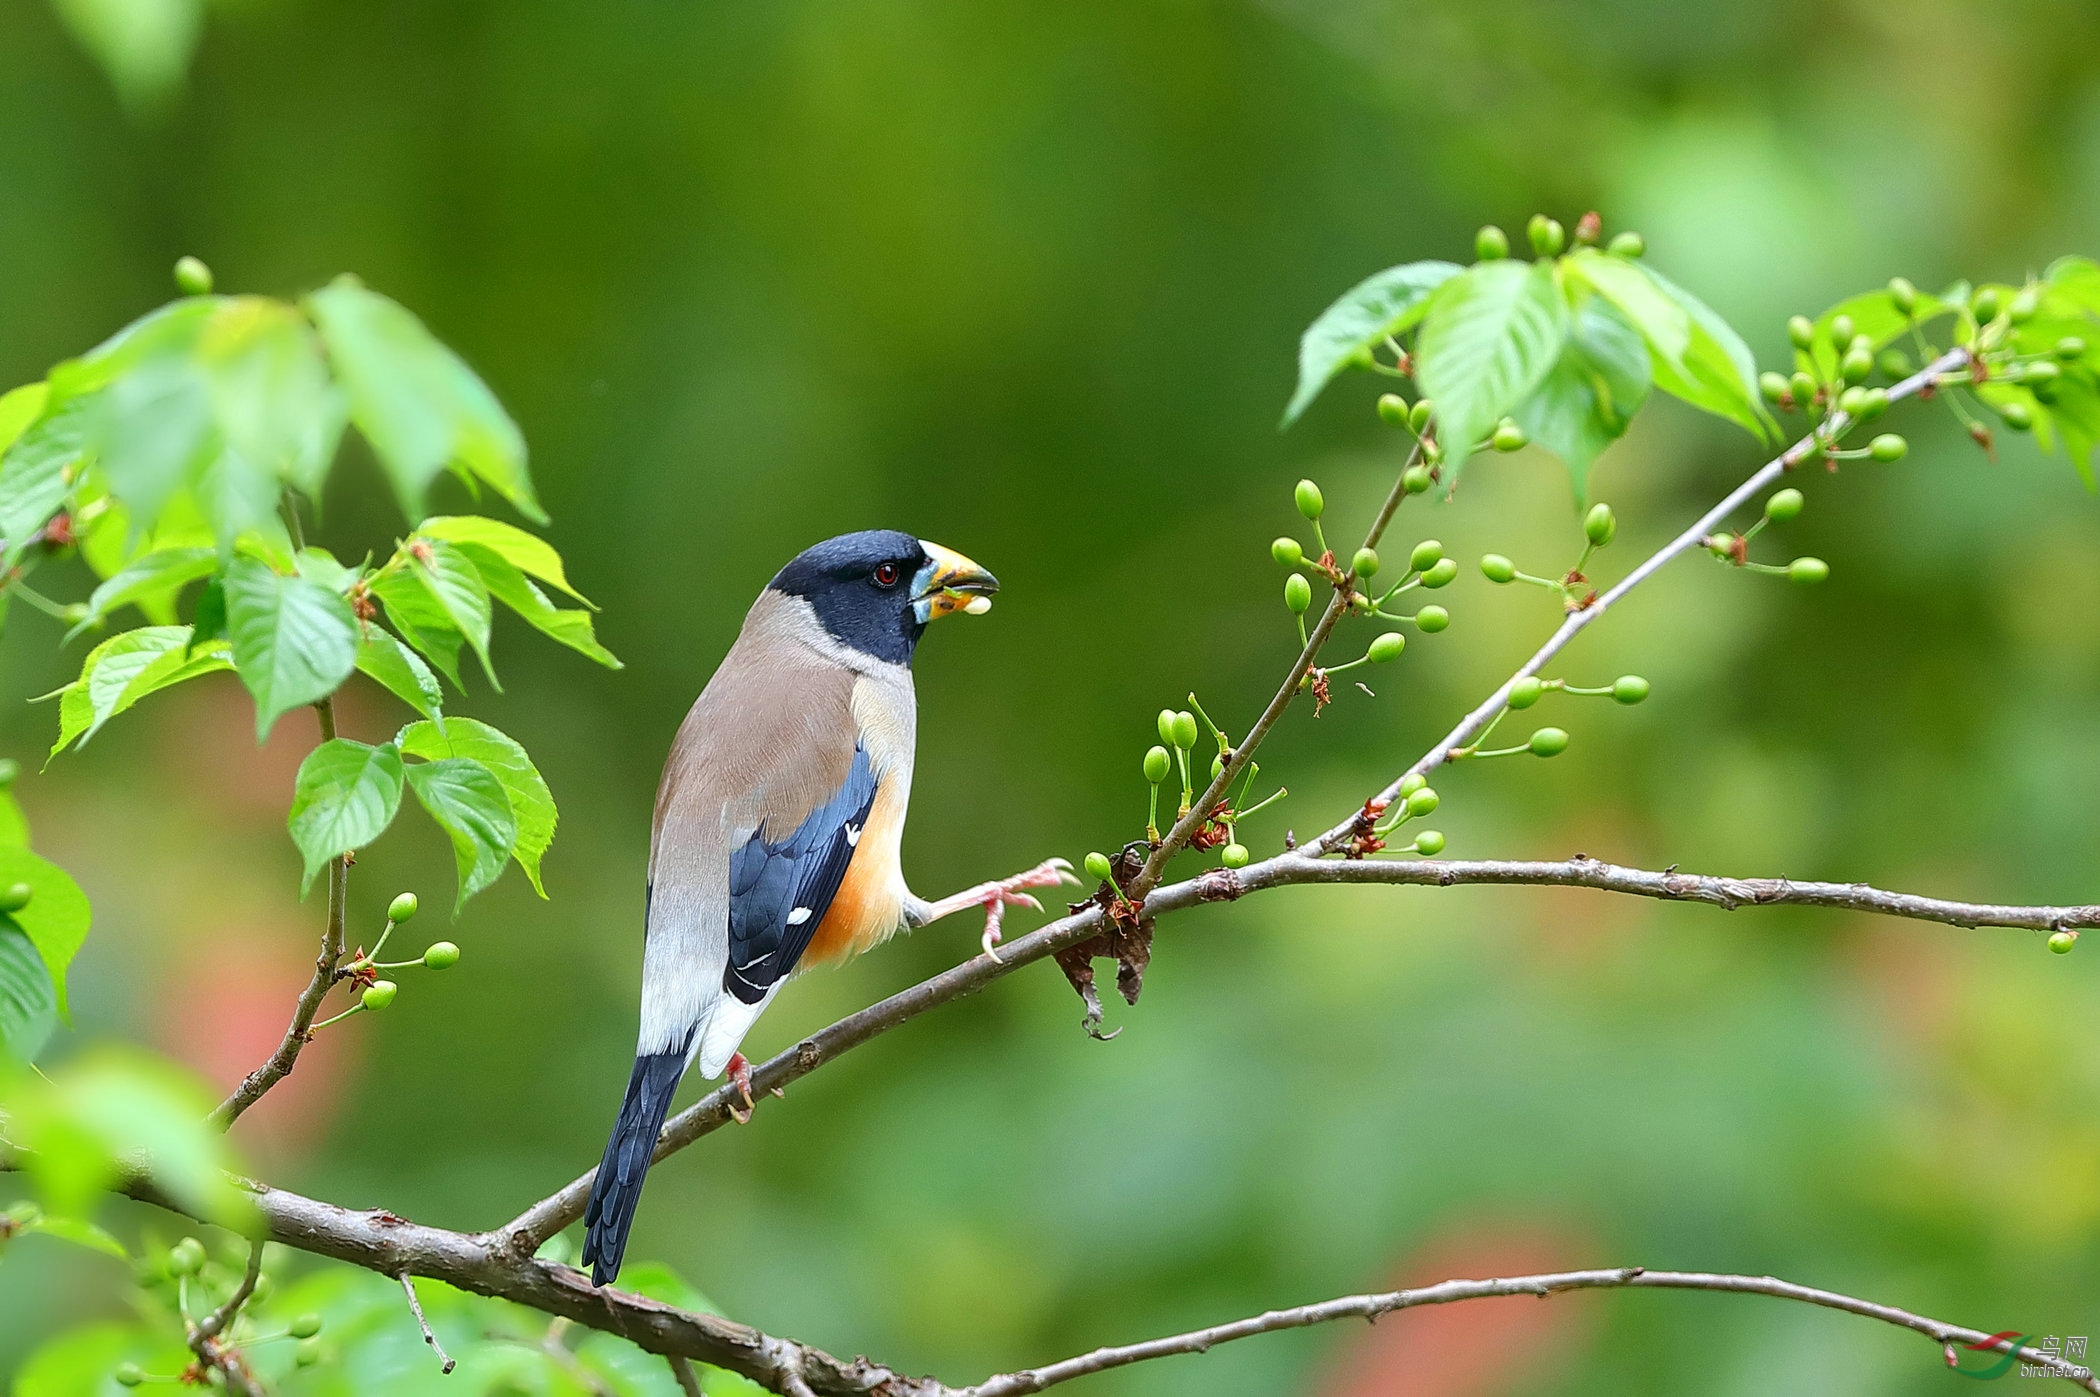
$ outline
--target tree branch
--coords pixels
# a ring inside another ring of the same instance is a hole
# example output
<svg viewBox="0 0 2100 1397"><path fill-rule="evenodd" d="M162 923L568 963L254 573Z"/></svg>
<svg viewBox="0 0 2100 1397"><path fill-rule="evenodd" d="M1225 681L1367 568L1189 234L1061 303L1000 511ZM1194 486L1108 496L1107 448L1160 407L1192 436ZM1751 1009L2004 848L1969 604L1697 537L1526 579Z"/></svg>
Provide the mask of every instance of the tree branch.
<svg viewBox="0 0 2100 1397"><path fill-rule="evenodd" d="M186 1342L205 1369L218 1371L227 1390L241 1397L265 1397L234 1348L220 1338L257 1287L264 1253L264 1244L258 1240L251 1243L243 1278L226 1301L204 1318L188 1328Z"/></svg>
<svg viewBox="0 0 2100 1397"><path fill-rule="evenodd" d="M1813 431L1759 469L1720 502L1586 607L1569 612L1554 633L1522 666L1431 749L1379 793L1378 800L1391 802L1408 775L1427 775L1478 734L1501 712L1516 681L1535 675L1580 633L1670 560L1695 548L1744 503L1814 453L1818 438ZM1970 363L1969 350L1954 347L1916 373L1887 389L1892 403L1934 387L1940 375ZM1310 853L1324 854L1345 846L1366 828L1361 810L1303 847ZM1852 422L1840 411L1830 419L1829 439L1837 440Z"/></svg>
<svg viewBox="0 0 2100 1397"><path fill-rule="evenodd" d="M1036 1392L1082 1376L1165 1356L1201 1353L1221 1342L1351 1318L1371 1320L1399 1310L1497 1296L1532 1295L1540 1297L1581 1289L1652 1288L1763 1295L1835 1309L1915 1331L1941 1343L1950 1367L1955 1360L1954 1345L1985 1345L1988 1352L2008 1353L2035 1364L2060 1364L2060 1357L2025 1347L2009 1351L2009 1339L1988 1343L1994 1336L1885 1305L1770 1277L1690 1272L1653 1271L1631 1268L1577 1271L1488 1280L1453 1280L1415 1289L1359 1295L1264 1314L1239 1321L1128 1346L1106 1347L1045 1367L1004 1374L960 1391L954 1397L1005 1397ZM2100 1379L2062 1374L2087 1392L2100 1393Z"/></svg>

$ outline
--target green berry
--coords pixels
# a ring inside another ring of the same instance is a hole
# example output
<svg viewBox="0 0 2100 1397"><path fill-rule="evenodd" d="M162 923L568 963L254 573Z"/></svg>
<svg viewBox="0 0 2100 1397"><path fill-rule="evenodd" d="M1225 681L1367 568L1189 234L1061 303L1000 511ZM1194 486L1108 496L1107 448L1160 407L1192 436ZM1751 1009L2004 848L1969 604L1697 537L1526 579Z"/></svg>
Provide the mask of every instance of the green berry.
<svg viewBox="0 0 2100 1397"><path fill-rule="evenodd" d="M1317 520L1323 512L1324 504L1320 489L1315 482L1308 479L1299 481L1295 490L1295 502L1300 513L1309 520Z"/></svg>
<svg viewBox="0 0 2100 1397"><path fill-rule="evenodd" d="M1161 742L1169 746L1176 745L1174 736L1176 713L1170 709L1161 709L1157 719L1157 729Z"/></svg>
<svg viewBox="0 0 2100 1397"><path fill-rule="evenodd" d="M125 1361L117 1366L112 1376L119 1385L128 1388L137 1387L144 1382L146 1374L138 1364Z"/></svg>
<svg viewBox="0 0 2100 1397"><path fill-rule="evenodd" d="M1491 437L1491 446L1498 452L1512 452L1520 449L1528 444L1528 436L1520 426L1511 420L1504 420L1494 431Z"/></svg>
<svg viewBox="0 0 2100 1397"><path fill-rule="evenodd" d="M1727 532L1720 532L1709 536L1705 541L1705 546L1716 557L1732 561L1738 536Z"/></svg>
<svg viewBox="0 0 2100 1397"><path fill-rule="evenodd" d="M1410 407L1406 400L1397 394L1388 393L1380 395L1376 403L1377 411L1381 419L1389 425L1397 427L1405 427L1408 422Z"/></svg>
<svg viewBox="0 0 2100 1397"><path fill-rule="evenodd" d="M1848 314L1839 314L1832 318L1829 325L1830 341L1834 349L1843 352L1850 344L1856 332L1854 322Z"/></svg>
<svg viewBox="0 0 2100 1397"><path fill-rule="evenodd" d="M0 891L0 913L11 914L21 911L30 903L35 891L27 882L17 882Z"/></svg>
<svg viewBox="0 0 2100 1397"><path fill-rule="evenodd" d="M1866 390L1858 415L1861 420L1870 420L1886 412L1890 404L1890 399L1886 388L1874 387Z"/></svg>
<svg viewBox="0 0 2100 1397"><path fill-rule="evenodd" d="M2001 299L1998 291L1994 288L1985 288L1976 292L1971 302L1971 312L1978 323L1993 321L1999 313Z"/></svg>
<svg viewBox="0 0 2100 1397"><path fill-rule="evenodd" d="M1645 241L1641 234L1635 231L1627 230L1615 235L1608 244L1607 250L1610 254L1628 259L1637 259L1643 256L1645 251Z"/></svg>
<svg viewBox="0 0 2100 1397"><path fill-rule="evenodd" d="M1815 379L1804 371L1797 371L1790 377L1789 386L1798 409L1805 412L1812 412L1817 392L1817 385Z"/></svg>
<svg viewBox="0 0 2100 1397"><path fill-rule="evenodd" d="M1565 245L1565 230L1559 222L1543 214L1534 214L1527 226L1527 233L1534 252L1541 257L1557 256Z"/></svg>
<svg viewBox="0 0 2100 1397"><path fill-rule="evenodd" d="M1517 710L1527 709L1538 702L1544 691L1543 681L1534 676L1525 676L1512 683L1507 703L1510 708Z"/></svg>
<svg viewBox="0 0 2100 1397"><path fill-rule="evenodd" d="M1210 770L1209 777L1211 781L1216 781L1224 772L1224 758L1221 754L1213 758Z"/></svg>
<svg viewBox="0 0 2100 1397"><path fill-rule="evenodd" d="M1416 853L1424 856L1433 857L1441 853L1446 846L1445 836L1440 832L1433 830L1424 830L1416 836L1413 847Z"/></svg>
<svg viewBox="0 0 2100 1397"><path fill-rule="evenodd" d="M1907 441L1900 434L1886 433L1873 438L1869 446L1870 455L1876 462L1890 463L1902 459L1907 452Z"/></svg>
<svg viewBox="0 0 2100 1397"><path fill-rule="evenodd" d="M1799 489L1788 488L1777 492L1767 499L1764 516L1776 522L1785 522L1798 516L1804 507L1805 498Z"/></svg>
<svg viewBox="0 0 2100 1397"><path fill-rule="evenodd" d="M1459 569L1456 559L1442 559L1420 576L1423 587L1431 589L1440 589L1455 580Z"/></svg>
<svg viewBox="0 0 2100 1397"><path fill-rule="evenodd" d="M1440 805L1440 795L1433 789L1426 786L1411 793L1406 799L1406 811L1411 818L1420 817L1434 811Z"/></svg>
<svg viewBox="0 0 2100 1397"><path fill-rule="evenodd" d="M1288 537L1279 537L1272 542L1271 548L1272 558L1281 565L1287 567L1295 567L1303 560L1304 554L1303 548L1298 540Z"/></svg>
<svg viewBox="0 0 2100 1397"><path fill-rule="evenodd" d="M1841 363L1841 372L1847 384L1857 384L1863 382L1873 371L1873 357L1870 351L1859 349L1846 351Z"/></svg>
<svg viewBox="0 0 2100 1397"><path fill-rule="evenodd" d="M1088 853L1084 861L1084 866L1089 876L1099 881L1110 881L1112 872L1112 866L1108 856L1097 851Z"/></svg>
<svg viewBox="0 0 2100 1397"><path fill-rule="evenodd" d="M414 917L418 909L418 899L413 892L404 892L391 901L387 915L390 924L402 923Z"/></svg>
<svg viewBox="0 0 2100 1397"><path fill-rule="evenodd" d="M1838 401L1839 408L1850 416L1857 418L1863 409L1869 390L1856 385L1847 387L1841 394Z"/></svg>
<svg viewBox="0 0 2100 1397"><path fill-rule="evenodd" d="M2063 373L2060 365L2052 361L2040 360L2027 364L2022 370L2020 376L2023 381L2029 383L2049 382L2059 379Z"/></svg>
<svg viewBox="0 0 2100 1397"><path fill-rule="evenodd" d="M2083 357L2087 349L2087 343L2083 338L2076 336L2065 336L2058 341L2054 351L2059 358L2070 361Z"/></svg>
<svg viewBox="0 0 2100 1397"><path fill-rule="evenodd" d="M1287 578L1284 590L1284 597L1288 610L1301 615L1309 609L1311 602L1311 590L1309 582L1302 573L1293 573Z"/></svg>
<svg viewBox="0 0 2100 1397"><path fill-rule="evenodd" d="M1225 868L1237 870L1246 867L1250 860L1249 850L1242 844L1234 842L1226 845L1221 852L1221 863Z"/></svg>
<svg viewBox="0 0 2100 1397"><path fill-rule="evenodd" d="M2065 929L2056 931L2049 936L2048 943L2049 950L2057 954L2067 954L2074 948L2079 935L2076 931Z"/></svg>
<svg viewBox="0 0 2100 1397"><path fill-rule="evenodd" d="M1649 696L1651 689L1650 683L1643 677L1635 675L1620 676L1614 681L1611 692L1614 700L1621 704L1630 706L1641 703Z"/></svg>
<svg viewBox="0 0 2100 1397"><path fill-rule="evenodd" d="M1888 284L1888 291L1895 309L1901 314L1907 317L1911 315L1915 307L1917 293L1916 288L1908 279L1899 276L1891 279Z"/></svg>
<svg viewBox="0 0 2100 1397"><path fill-rule="evenodd" d="M394 982L382 979L365 988L360 997L361 1002L366 1010L377 1011L387 1008L394 1000L398 992L398 985Z"/></svg>
<svg viewBox="0 0 2100 1397"><path fill-rule="evenodd" d="M200 1272L206 1260L206 1255L202 1242L193 1237L184 1237L170 1249L168 1270L177 1276L193 1276Z"/></svg>
<svg viewBox="0 0 2100 1397"><path fill-rule="evenodd" d="M1398 658L1403 652L1405 645L1405 638L1401 633L1389 631L1380 635L1373 640L1367 650L1368 657L1373 663L1380 664L1386 663Z"/></svg>
<svg viewBox="0 0 2100 1397"><path fill-rule="evenodd" d="M1171 758L1166 746L1155 745L1148 749L1143 762L1143 771L1147 782L1156 785L1166 780L1171 771Z"/></svg>
<svg viewBox="0 0 2100 1397"><path fill-rule="evenodd" d="M1792 560L1788 567L1788 578L1798 585L1814 585L1825 581L1829 574L1828 564L1819 558L1803 557Z"/></svg>
<svg viewBox="0 0 2100 1397"><path fill-rule="evenodd" d="M1534 731L1527 743L1528 750L1539 757L1553 757L1565 751L1569 742L1569 735L1565 730L1549 727Z"/></svg>
<svg viewBox="0 0 2100 1397"><path fill-rule="evenodd" d="M1403 475L1403 486L1408 494L1418 494L1428 491L1434 482L1431 469L1421 464L1407 468Z"/></svg>
<svg viewBox="0 0 2100 1397"><path fill-rule="evenodd" d="M425 967L434 971L442 971L453 967L458 963L461 953L457 945L448 941L440 941L429 946L423 954L422 961Z"/></svg>
<svg viewBox="0 0 2100 1397"><path fill-rule="evenodd" d="M1404 798L1427 786L1427 778L1419 773L1412 772L1403 778L1398 787L1397 792L1399 797Z"/></svg>
<svg viewBox="0 0 2100 1397"><path fill-rule="evenodd" d="M323 1317L317 1313L309 1312L300 1315L290 1324L288 1332L296 1339L309 1339L320 1333L324 1325Z"/></svg>
<svg viewBox="0 0 2100 1397"><path fill-rule="evenodd" d="M1503 230L1494 225L1485 225L1476 232L1475 249L1477 259L1483 261L1499 260L1507 257L1509 252L1509 241Z"/></svg>
<svg viewBox="0 0 2100 1397"><path fill-rule="evenodd" d="M1440 541L1432 539L1419 542L1411 552L1409 562L1411 571L1425 572L1442 559L1443 551Z"/></svg>
<svg viewBox="0 0 2100 1397"><path fill-rule="evenodd" d="M213 290L214 279L209 267L201 260L194 256L185 255L179 258L174 267L174 280L179 290L185 295L195 296L208 294Z"/></svg>
<svg viewBox="0 0 2100 1397"><path fill-rule="evenodd" d="M1494 554L1483 555L1480 566L1483 574L1489 581L1500 584L1510 582L1514 579L1516 572L1515 564L1505 556Z"/></svg>
<svg viewBox="0 0 2100 1397"><path fill-rule="evenodd" d="M2032 319L2038 307L2039 291L2030 285L2014 295L2006 309L2010 322L2017 325Z"/></svg>
<svg viewBox="0 0 2100 1397"><path fill-rule="evenodd" d="M1449 624L1449 615L1447 610L1440 606L1431 605L1422 607L1416 614L1415 621L1424 633L1437 633L1447 628Z"/></svg>
<svg viewBox="0 0 2100 1397"><path fill-rule="evenodd" d="M1913 366L1908 356L1902 350L1892 348L1883 351L1878 358L1878 366L1883 374L1892 379L1901 379L1909 376L1913 370Z"/></svg>
<svg viewBox="0 0 2100 1397"><path fill-rule="evenodd" d="M2033 422L2032 410L2024 403L2019 401L2011 401L1998 408L1999 415L2009 428L2020 431L2025 431L2031 429Z"/></svg>
<svg viewBox="0 0 2100 1397"><path fill-rule="evenodd" d="M296 1366L303 1368L313 1366L319 1362L321 1355L321 1348L318 1338L299 1341L295 1346L294 1356Z"/></svg>
<svg viewBox="0 0 2100 1397"><path fill-rule="evenodd" d="M1375 574L1379 569L1380 561L1376 552L1369 548L1359 548L1352 561L1352 570L1356 576L1367 578Z"/></svg>
<svg viewBox="0 0 2100 1397"><path fill-rule="evenodd" d="M1409 423L1412 430L1418 434L1425 430L1434 410L1433 400L1425 397L1417 400L1410 412Z"/></svg>
<svg viewBox="0 0 2100 1397"><path fill-rule="evenodd" d="M1796 315L1789 318L1787 325L1787 332L1790 343L1797 349L1806 351L1813 344L1815 335L1813 323L1806 316Z"/></svg>
<svg viewBox="0 0 2100 1397"><path fill-rule="evenodd" d="M1601 546L1609 543L1616 534L1616 519L1611 507L1603 502L1591 507L1585 518L1583 527L1585 535L1592 545Z"/></svg>
<svg viewBox="0 0 2100 1397"><path fill-rule="evenodd" d="M1759 385L1761 393L1767 401L1776 405L1788 394L1789 386L1787 378L1777 372L1767 371L1759 375Z"/></svg>
<svg viewBox="0 0 2100 1397"><path fill-rule="evenodd" d="M1173 741L1175 746L1186 750L1194 747L1198 739L1199 731L1195 717L1191 712L1184 710L1176 713L1174 719Z"/></svg>

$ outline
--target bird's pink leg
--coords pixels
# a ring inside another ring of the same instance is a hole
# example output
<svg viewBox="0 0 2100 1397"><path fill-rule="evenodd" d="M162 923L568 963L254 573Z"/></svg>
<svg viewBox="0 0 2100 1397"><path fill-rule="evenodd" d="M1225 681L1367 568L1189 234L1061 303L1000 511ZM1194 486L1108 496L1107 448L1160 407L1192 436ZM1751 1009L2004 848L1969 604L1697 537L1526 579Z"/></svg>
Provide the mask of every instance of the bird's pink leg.
<svg viewBox="0 0 2100 1397"><path fill-rule="evenodd" d="M1005 879L980 884L926 906L925 922L930 922L960 911L983 907L986 919L981 943L986 955L998 960L994 947L1001 941L1000 927L1005 907L1011 905L1042 911L1039 901L1021 889L1057 886L1062 883L1079 884L1068 861L1061 858L1052 858L1027 871Z"/></svg>
<svg viewBox="0 0 2100 1397"><path fill-rule="evenodd" d="M749 1124L756 1109L752 1093L751 1067L747 1058L739 1051L733 1054L727 1065L726 1074L729 1081L735 1085L743 1099L744 1107L741 1113L732 1101L728 1107L731 1117L740 1125Z"/></svg>

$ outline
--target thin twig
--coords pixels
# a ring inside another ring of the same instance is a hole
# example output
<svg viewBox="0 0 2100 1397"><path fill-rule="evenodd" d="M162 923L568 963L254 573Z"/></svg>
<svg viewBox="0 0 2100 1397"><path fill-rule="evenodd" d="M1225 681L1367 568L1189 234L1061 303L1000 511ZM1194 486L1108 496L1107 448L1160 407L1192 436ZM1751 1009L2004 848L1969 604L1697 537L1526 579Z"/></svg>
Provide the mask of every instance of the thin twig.
<svg viewBox="0 0 2100 1397"><path fill-rule="evenodd" d="M454 1360L444 1350L427 1319L416 1292L410 1272L404 1269L398 1273L397 1278L405 1293L408 1304L420 1329L425 1343L429 1346L440 1365L441 1374L450 1374L456 1365Z"/></svg>
<svg viewBox="0 0 2100 1397"><path fill-rule="evenodd" d="M1672 559L1695 548L1741 506L1817 450L1817 431L1813 431L1763 466L1709 511L1588 605L1568 613L1548 640L1513 674L1440 741L1381 791L1377 799L1390 802L1408 775L1427 775L1486 727L1502 711L1515 682L1536 674L1581 632ZM1969 363L1969 351L1957 347L1887 390L1891 403L1912 396L1932 385L1940 374ZM1303 847L1314 854L1331 852L1349 842L1361 829L1361 814L1351 816ZM1833 441L1849 427L1851 419L1840 411L1829 420L1829 435Z"/></svg>
<svg viewBox="0 0 2100 1397"><path fill-rule="evenodd" d="M1221 771L1182 817L1173 824L1124 893L1139 902L1156 886L1168 862L1183 849L1220 801L1296 696L1321 649L1348 610L1350 593L1335 587L1322 614L1285 679L1247 735L1234 746ZM1405 495L1406 471L1420 461L1421 448L1418 440L1366 534L1363 548L1375 548ZM1337 559L1337 566L1346 570L1353 558L1349 560Z"/></svg>
<svg viewBox="0 0 2100 1397"><path fill-rule="evenodd" d="M243 1279L225 1302L195 1326L198 1335L209 1338L218 1335L226 1329L253 1293L258 1283L264 1254L264 1244L260 1241L251 1242Z"/></svg>
<svg viewBox="0 0 2100 1397"><path fill-rule="evenodd" d="M252 1295L259 1279L265 1244L257 1239L251 1243L243 1278L224 1303L189 1328L186 1343L205 1368L218 1372L227 1391L239 1397L264 1397L263 1390L254 1382L237 1350L221 1337L236 1318L241 1308Z"/></svg>
<svg viewBox="0 0 2100 1397"><path fill-rule="evenodd" d="M1576 1289L1659 1288L1762 1295L1820 1306L1876 1320L1926 1335L1941 1345L1951 1364L1954 1344L1985 1345L1984 1352L2013 1353L2017 1359L2061 1369L2061 1357L2030 1348L2009 1349L2010 1341L1977 1331L1874 1302L1769 1277L1691 1272L1650 1271L1634 1267L1554 1273L1488 1280L1450 1280L1437 1285L1385 1293L1357 1295L1265 1314L1238 1321L1132 1345L1104 1348L1051 1365L998 1376L958 1392L954 1397L1006 1397L1037 1392L1079 1377L1155 1358L1204 1352L1216 1344L1247 1337L1352 1318L1373 1319L1398 1310L1497 1296L1530 1295L1543 1297ZM2088 1392L2100 1393L2100 1380L2063 1370L2059 1374Z"/></svg>
<svg viewBox="0 0 2100 1397"><path fill-rule="evenodd" d="M684 1397L704 1397L700 1382L689 1360L681 1355L668 1355L666 1361Z"/></svg>

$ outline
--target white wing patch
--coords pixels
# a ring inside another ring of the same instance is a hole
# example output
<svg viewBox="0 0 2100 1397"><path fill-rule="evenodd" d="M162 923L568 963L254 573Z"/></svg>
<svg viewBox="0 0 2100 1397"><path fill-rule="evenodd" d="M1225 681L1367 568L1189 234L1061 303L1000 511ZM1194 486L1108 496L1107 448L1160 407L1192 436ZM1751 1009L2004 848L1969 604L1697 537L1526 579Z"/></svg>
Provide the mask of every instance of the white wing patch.
<svg viewBox="0 0 2100 1397"><path fill-rule="evenodd" d="M786 926L797 926L807 921L812 914L810 909L806 907L795 907L786 919Z"/></svg>
<svg viewBox="0 0 2100 1397"><path fill-rule="evenodd" d="M862 827L854 824L848 824L845 829L845 837L849 847L857 847L862 831Z"/></svg>

